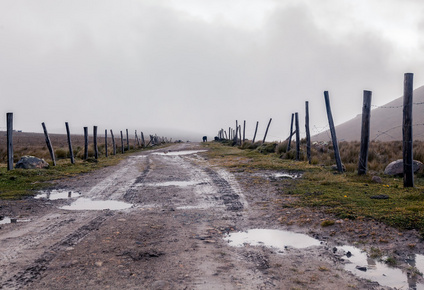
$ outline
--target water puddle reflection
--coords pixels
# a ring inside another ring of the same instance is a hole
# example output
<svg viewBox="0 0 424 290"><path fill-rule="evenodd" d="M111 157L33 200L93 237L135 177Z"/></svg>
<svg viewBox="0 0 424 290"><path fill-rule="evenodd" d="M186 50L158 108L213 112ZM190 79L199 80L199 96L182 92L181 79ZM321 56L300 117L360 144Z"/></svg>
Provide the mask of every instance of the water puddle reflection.
<svg viewBox="0 0 424 290"><path fill-rule="evenodd" d="M158 152L153 153L151 154L166 156L174 156L187 155L194 154L198 153L205 152L208 150L186 150L182 151L176 151Z"/></svg>
<svg viewBox="0 0 424 290"><path fill-rule="evenodd" d="M6 217L0 217L0 225L3 224L15 223L28 222L31 220L27 219L21 219Z"/></svg>
<svg viewBox="0 0 424 290"><path fill-rule="evenodd" d="M384 263L371 258L364 252L357 248L352 246L342 246L341 248L345 253L344 258L351 263L345 264L345 269L362 278L378 282L381 285L391 287L395 287L399 289L424 289L424 284L417 284L416 279L413 274L408 274L397 268L390 267ZM415 266L411 264L409 265L414 266L421 272L424 270L420 267L424 266L422 262L424 262L422 255L417 255L418 256L414 261Z"/></svg>
<svg viewBox="0 0 424 290"><path fill-rule="evenodd" d="M103 210L107 209L112 210L122 210L131 208L134 205L120 201L110 200L94 200L86 198L78 198L78 199L69 205L65 206L62 206L61 209L70 210Z"/></svg>
<svg viewBox="0 0 424 290"><path fill-rule="evenodd" d="M243 246L247 244L254 246L264 246L276 248L283 251L286 247L301 248L305 248L313 246L319 246L321 242L304 234L301 234L288 231L267 229L252 229L245 232L241 232L231 233L225 236L224 240L228 241L231 246L235 246L239 247Z"/></svg>
<svg viewBox="0 0 424 290"><path fill-rule="evenodd" d="M36 199L58 200L61 199L75 198L80 196L82 194L81 193L73 191L67 190L53 190L49 191L40 191L42 192L34 197Z"/></svg>

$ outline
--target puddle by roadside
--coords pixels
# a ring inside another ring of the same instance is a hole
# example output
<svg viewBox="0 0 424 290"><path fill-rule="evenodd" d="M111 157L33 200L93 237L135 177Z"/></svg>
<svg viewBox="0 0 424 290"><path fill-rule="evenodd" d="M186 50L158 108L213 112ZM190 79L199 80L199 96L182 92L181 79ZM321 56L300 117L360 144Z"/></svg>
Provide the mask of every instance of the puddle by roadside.
<svg viewBox="0 0 424 290"><path fill-rule="evenodd" d="M55 200L73 198L80 197L81 193L73 191L67 190L53 190L49 191L40 191L42 192L34 197L36 199L40 199Z"/></svg>
<svg viewBox="0 0 424 290"><path fill-rule="evenodd" d="M390 267L384 263L368 257L366 253L355 247L351 246L344 246L340 247L345 253L343 258L351 263L345 264L345 269L362 278L378 282L381 285L391 287L395 287L398 289L424 289L424 284L418 284L412 272L408 274L397 268ZM415 265L409 264L414 267L421 272L424 270L422 267L424 266L421 262L424 256L420 255L415 255L419 257L413 260Z"/></svg>
<svg viewBox="0 0 424 290"><path fill-rule="evenodd" d="M158 152L153 153L151 154L166 156L174 156L187 155L194 154L198 153L205 152L208 150L186 150L182 151L176 151Z"/></svg>
<svg viewBox="0 0 424 290"><path fill-rule="evenodd" d="M0 220L0 225L3 224L16 223L27 222L31 221L28 219L21 219L6 217L1 217Z"/></svg>
<svg viewBox="0 0 424 290"><path fill-rule="evenodd" d="M261 229L252 229L245 232L241 232L231 233L225 236L224 240L228 241L231 246L235 246L239 247L243 246L247 244L254 246L265 246L280 249L278 250L283 250L288 247L299 248L305 248L313 246L319 246L321 243L317 240L306 235L283 230Z"/></svg>
<svg viewBox="0 0 424 290"><path fill-rule="evenodd" d="M377 282L381 285L391 287L398 289L409 289L424 290L424 284L417 283L418 271L424 273L424 255L413 255L407 261L411 268L407 273L398 268L390 267L383 262L368 257L366 253L359 249L353 246L342 246L334 249L332 253L345 260L344 269L361 278L371 280ZM224 236L224 240L228 242L230 246L241 247L246 245L255 246L264 246L278 249L280 253L289 247L300 249L321 245L320 241L306 235L282 230L258 229L252 229L245 232L238 232L230 233Z"/></svg>
<svg viewBox="0 0 424 290"><path fill-rule="evenodd" d="M122 210L131 208L134 205L120 201L112 200L94 200L86 198L78 198L78 199L69 205L60 207L61 209L70 210L107 210L105 209L114 210Z"/></svg>

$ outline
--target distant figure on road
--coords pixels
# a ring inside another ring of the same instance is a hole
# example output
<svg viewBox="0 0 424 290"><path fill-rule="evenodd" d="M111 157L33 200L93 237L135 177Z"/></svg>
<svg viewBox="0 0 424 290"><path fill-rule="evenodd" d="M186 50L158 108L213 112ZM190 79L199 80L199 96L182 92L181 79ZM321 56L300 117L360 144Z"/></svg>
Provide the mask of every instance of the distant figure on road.
<svg viewBox="0 0 424 290"><path fill-rule="evenodd" d="M203 142L207 142L207 136L203 136L202 140L203 138Z"/></svg>

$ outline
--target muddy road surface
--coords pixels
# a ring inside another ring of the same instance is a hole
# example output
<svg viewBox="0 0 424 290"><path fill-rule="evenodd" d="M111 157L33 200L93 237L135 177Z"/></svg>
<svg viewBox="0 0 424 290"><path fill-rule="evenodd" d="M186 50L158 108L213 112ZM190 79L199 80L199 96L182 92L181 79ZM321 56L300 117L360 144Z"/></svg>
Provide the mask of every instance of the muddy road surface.
<svg viewBox="0 0 424 290"><path fill-rule="evenodd" d="M1 201L0 213L5 221L10 217L12 222L0 224L0 289L391 289L367 278L354 275L356 264L349 263L349 249L343 249L318 229L313 230L307 225L302 227L282 222L285 213L281 198L270 182L262 182L257 177L243 173L231 173L217 165L212 165L202 152L203 148L198 143L174 144L164 149L142 152L128 157L117 166L58 182L55 188L37 197L19 201ZM406 283L399 286L415 288L418 282L401 272ZM253 240L262 238L256 246ZM277 244L270 247L264 241ZM353 270L349 271L347 264L352 264Z"/></svg>

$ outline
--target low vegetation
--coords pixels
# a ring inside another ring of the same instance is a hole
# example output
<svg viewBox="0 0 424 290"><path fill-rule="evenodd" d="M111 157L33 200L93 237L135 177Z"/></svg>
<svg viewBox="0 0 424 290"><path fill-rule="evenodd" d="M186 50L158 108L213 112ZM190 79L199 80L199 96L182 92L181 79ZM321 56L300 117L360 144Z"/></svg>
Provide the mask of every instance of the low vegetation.
<svg viewBox="0 0 424 290"><path fill-rule="evenodd" d="M236 171L254 172L261 169L288 172L302 172L302 178L288 181L286 180L276 181L280 186L282 194L286 194L297 197L296 201L290 204L285 204L286 207L312 207L333 215L339 219L358 219L371 218L402 229L418 229L424 236L424 176L422 170L416 175L414 188L403 188L403 178L384 175L384 167L393 160L402 158L401 142L372 142L370 153L370 169L367 175L358 176L356 172L359 152L359 142L340 142L340 148L342 161L346 167L347 171L340 174L330 168L334 163L334 153L330 144L315 144L312 149L312 164L308 164L303 156L301 161L294 161L295 154L293 150L287 151L287 143L276 144L274 153L266 153L257 149L262 146L258 145L255 149L245 149L247 145L238 147L228 146L216 142L205 144L211 149L208 154L211 161ZM414 159L422 160L424 147L422 142L414 142ZM372 177L376 175L381 178L382 183L373 182ZM325 223L321 226L330 226L330 223Z"/></svg>
<svg viewBox="0 0 424 290"><path fill-rule="evenodd" d="M19 199L29 195L33 195L35 191L51 186L51 181L80 174L89 172L104 167L116 164L129 154L141 149L135 147L135 141L130 139L130 151L126 151L125 155L121 154L121 147L117 146L117 155L111 155L112 151L112 142L108 143L108 147L109 157L105 157L105 144L99 140L98 148L99 152L99 158L94 160L94 153L93 140L89 138L88 159L83 161L84 145L84 137L79 135L73 135L72 140L75 159L75 164L70 163L70 158L66 135L55 134L51 134L50 138L54 148L57 165L53 167L43 134L15 132L14 137L14 164L23 156L30 155L45 159L51 166L47 169L16 169L9 171L6 170L6 164L7 154L5 146L0 147L0 199ZM5 144L5 132L1 132L0 139L1 144ZM115 144L120 145L121 141L117 139Z"/></svg>

